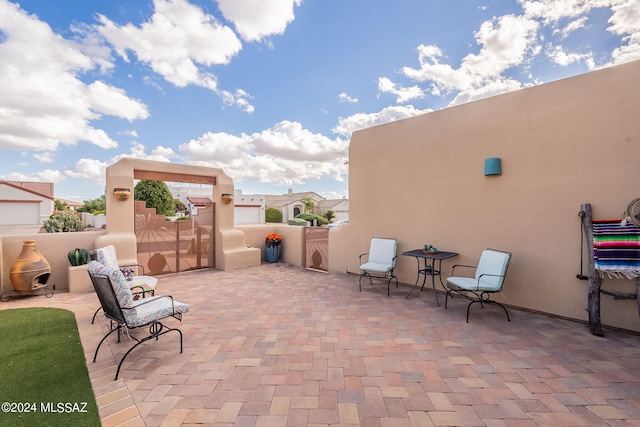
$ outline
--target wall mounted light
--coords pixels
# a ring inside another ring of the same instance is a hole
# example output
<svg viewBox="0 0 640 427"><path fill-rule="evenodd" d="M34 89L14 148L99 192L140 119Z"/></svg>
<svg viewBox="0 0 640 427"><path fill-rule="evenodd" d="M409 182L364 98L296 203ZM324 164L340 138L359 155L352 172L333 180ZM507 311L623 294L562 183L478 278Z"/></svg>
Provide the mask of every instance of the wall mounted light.
<svg viewBox="0 0 640 427"><path fill-rule="evenodd" d="M129 188L114 188L113 193L114 197L117 199L121 201L125 201L129 199L131 195L131 192Z"/></svg>
<svg viewBox="0 0 640 427"><path fill-rule="evenodd" d="M232 200L233 202L233 195L229 193L224 193L221 195L221 199L225 204L229 204Z"/></svg>
<svg viewBox="0 0 640 427"><path fill-rule="evenodd" d="M499 158L486 158L485 161L484 175L486 176L495 175L501 175L502 172L501 167L501 159Z"/></svg>

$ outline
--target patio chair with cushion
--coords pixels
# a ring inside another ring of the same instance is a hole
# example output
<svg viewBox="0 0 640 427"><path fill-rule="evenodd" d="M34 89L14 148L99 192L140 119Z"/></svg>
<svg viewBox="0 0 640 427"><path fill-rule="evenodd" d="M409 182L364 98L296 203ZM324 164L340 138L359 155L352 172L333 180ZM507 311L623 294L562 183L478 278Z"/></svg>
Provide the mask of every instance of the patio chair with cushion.
<svg viewBox="0 0 640 427"><path fill-rule="evenodd" d="M125 353L118 365L115 378L117 380L121 367L125 359L138 345L172 331L176 331L180 336L180 353L182 353L183 346L182 333L179 329L166 327L161 321L170 317L181 320L183 314L189 311L189 305L175 300L170 296L154 296L138 300L134 300L130 289L120 269L110 269L96 261L91 261L88 265L88 272L103 309L105 317L110 320L110 329L97 346L93 360L96 361L98 352L102 344L112 333L117 331L119 343L122 331L136 343ZM148 335L142 338L135 337L128 331L148 326Z"/></svg>
<svg viewBox="0 0 640 427"><path fill-rule="evenodd" d="M132 271L131 267L134 267L142 272L142 275L137 276L131 275L126 278L127 284L131 290L134 299L144 298L148 295L153 296L155 293L155 289L158 279L154 277L144 275L144 267L140 264L136 264L118 265L116 250L112 244L89 252L90 259L98 262L110 269L116 269ZM94 314L92 323L94 323L96 315L100 311L101 307L99 307Z"/></svg>
<svg viewBox="0 0 640 427"><path fill-rule="evenodd" d="M471 301L467 308L467 324L469 320L469 313L471 305L478 301L483 308L485 303L498 305L503 308L507 316L508 321L510 321L508 310L503 305L496 301L491 299L491 294L498 293L502 291L505 279L512 254L507 252L500 251L492 249L487 249L482 252L479 262L477 266L459 265L454 265L452 269L452 277L447 277L447 291L445 299L445 308L447 308L448 299L451 293L455 293L463 296ZM456 268L468 268L475 269L475 275L472 277L454 276Z"/></svg>
<svg viewBox="0 0 640 427"><path fill-rule="evenodd" d="M395 279L396 283L396 287L398 287L398 280L394 273L397 255L397 240L392 238L381 238L375 237L371 239L369 252L359 255L360 265L359 289L362 290L361 281L363 276L368 276L371 285L372 283L372 277L387 279L388 289L388 295L390 295L390 286L391 280ZM367 256L367 262L363 264L363 257Z"/></svg>

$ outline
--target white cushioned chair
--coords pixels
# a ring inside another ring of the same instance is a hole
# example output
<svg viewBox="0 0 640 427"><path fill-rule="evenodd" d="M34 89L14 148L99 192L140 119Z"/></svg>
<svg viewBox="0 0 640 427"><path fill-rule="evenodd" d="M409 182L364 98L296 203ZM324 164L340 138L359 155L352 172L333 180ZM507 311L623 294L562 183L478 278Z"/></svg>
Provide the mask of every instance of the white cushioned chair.
<svg viewBox="0 0 640 427"><path fill-rule="evenodd" d="M388 295L390 295L390 286L391 280L395 279L396 283L396 287L398 287L398 280L394 273L397 255L397 240L392 238L381 238L375 237L371 239L369 252L359 255L360 264L359 290L362 291L361 282L363 276L369 276L370 285L372 282L371 278L374 277L386 279L388 286ZM363 263L363 257L367 256L367 262Z"/></svg>
<svg viewBox="0 0 640 427"><path fill-rule="evenodd" d="M512 255L511 253L491 249L487 249L482 252L479 262L477 266L459 265L454 265L452 269L452 277L447 278L447 291L445 299L445 308L447 308L448 299L451 293L455 293L463 296L471 301L467 308L467 324L469 320L469 313L471 305L478 301L483 308L485 303L492 304L496 304L503 308L507 316L508 321L510 321L508 310L503 305L496 301L491 299L491 294L498 293L502 291L507 271ZM466 268L475 269L475 275L470 277L468 276L454 276L456 268Z"/></svg>
<svg viewBox="0 0 640 427"><path fill-rule="evenodd" d="M175 300L170 296L154 296L142 299L134 300L131 291L120 269L110 269L96 261L91 261L88 265L88 272L99 299L106 318L110 320L110 329L97 346L93 361L95 363L99 349L108 336L117 331L119 343L121 332L124 332L134 340L135 344L127 351L119 362L115 377L117 381L122 364L129 353L139 345L147 341L158 337L172 331L178 332L180 336L180 350L182 354L182 332L178 329L165 327L161 321L170 317L181 320L183 314L189 311L189 305ZM149 333L146 337L138 338L128 334L129 330L140 328L149 326Z"/></svg>
<svg viewBox="0 0 640 427"><path fill-rule="evenodd" d="M144 267L140 264L135 264L119 265L115 248L112 244L89 252L90 259L98 262L110 269L127 269L133 271L129 267L134 267L143 273L142 275L130 276L126 279L127 284L131 291L134 299L143 298L149 295L153 296L155 293L155 289L158 279L154 277L144 275ZM98 308L94 314L92 321L93 324L96 316L100 309Z"/></svg>

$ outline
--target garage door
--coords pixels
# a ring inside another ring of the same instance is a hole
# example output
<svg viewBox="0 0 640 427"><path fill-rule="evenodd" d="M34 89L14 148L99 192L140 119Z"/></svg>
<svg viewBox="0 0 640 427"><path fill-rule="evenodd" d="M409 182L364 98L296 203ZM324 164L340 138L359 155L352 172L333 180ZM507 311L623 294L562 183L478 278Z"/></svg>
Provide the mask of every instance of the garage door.
<svg viewBox="0 0 640 427"><path fill-rule="evenodd" d="M0 202L0 224L5 225L40 224L39 216L40 203L29 203L11 202L13 203Z"/></svg>

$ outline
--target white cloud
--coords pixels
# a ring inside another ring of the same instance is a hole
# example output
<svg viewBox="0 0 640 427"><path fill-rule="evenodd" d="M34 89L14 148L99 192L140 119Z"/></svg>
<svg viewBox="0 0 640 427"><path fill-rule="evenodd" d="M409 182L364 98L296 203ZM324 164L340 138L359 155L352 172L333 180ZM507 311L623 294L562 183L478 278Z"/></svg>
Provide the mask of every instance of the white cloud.
<svg viewBox="0 0 640 427"><path fill-rule="evenodd" d="M536 0L532 1L528 0L519 0L526 16L532 19L540 19L544 25L555 25L562 20L566 18L572 18L580 16L595 8L602 8L611 6L611 0Z"/></svg>
<svg viewBox="0 0 640 427"><path fill-rule="evenodd" d="M556 45L549 45L544 53L555 63L562 66L566 66L572 63L582 62L586 63L589 68L592 69L596 66L591 52L585 54L573 53L565 51L562 46Z"/></svg>
<svg viewBox="0 0 640 427"><path fill-rule="evenodd" d="M53 163L55 159L55 152L50 151L47 151L43 152L34 152L33 157L41 163Z"/></svg>
<svg viewBox="0 0 640 427"><path fill-rule="evenodd" d="M198 138L182 145L178 148L186 162L220 168L239 181L251 180L286 185L303 182L328 176L336 180L342 180L341 175L347 172L344 163L348 154L348 142L339 138L331 139L303 128L300 123L283 121L264 131L250 135L244 134L237 136L226 133L207 133Z"/></svg>
<svg viewBox="0 0 640 427"><path fill-rule="evenodd" d="M235 25L237 31L245 41L260 41L266 37L273 35L283 34L288 24L295 20L294 7L300 5L303 0L217 0L218 6L224 17Z"/></svg>
<svg viewBox="0 0 640 427"><path fill-rule="evenodd" d="M609 21L610 25L608 31L621 36L626 44L619 47L613 51L611 65L624 63L640 59L640 1L634 0L625 1L621 0L613 1L612 9L613 13Z"/></svg>
<svg viewBox="0 0 640 427"><path fill-rule="evenodd" d="M396 96L396 103L404 103L414 99L419 99L424 97L424 93L420 87L416 86L404 87L402 85L392 82L389 78L383 77L378 78L378 90L383 93L389 93Z"/></svg>
<svg viewBox="0 0 640 427"><path fill-rule="evenodd" d="M65 181L67 177L62 171L56 170L46 169L48 170L36 171L30 174L15 173L11 173L7 175L2 175L2 179L6 180L19 181L42 182L46 182L59 183Z"/></svg>
<svg viewBox="0 0 640 427"><path fill-rule="evenodd" d="M83 179L99 185L105 185L106 169L111 163L101 161L94 159L82 158L75 162L75 163L71 168L64 170L64 175L70 178L74 178Z"/></svg>
<svg viewBox="0 0 640 427"><path fill-rule="evenodd" d="M98 80L87 86L88 97L94 110L97 112L127 119L130 122L136 119L145 119L149 117L149 113L145 105L140 101L127 97L125 91Z"/></svg>
<svg viewBox="0 0 640 427"><path fill-rule="evenodd" d="M583 16L568 23L565 27L555 30L553 34L560 35L561 39L566 39L573 32L586 27L587 26L588 18Z"/></svg>
<svg viewBox="0 0 640 427"><path fill-rule="evenodd" d="M600 65L606 66L640 59L640 0L540 0L534 1L520 0L524 12L520 15L507 15L496 17L483 23L475 34L475 39L480 51L476 53L470 53L462 59L459 67L455 68L448 62L445 53L436 45L419 45L418 50L419 68L403 67L402 71L405 76L417 82L429 85L432 95L455 94L452 105L519 89L526 85L541 83L531 75L532 82L525 84L504 74L521 66L525 71L529 64L542 50L541 41L545 38L543 30L551 29L551 39L546 41L544 52L556 65L567 66L573 63L584 63L588 69L596 69L595 54L582 46L580 52L569 50L569 44L563 45L556 43L570 38L572 33L589 25L588 14L595 9L610 8L611 14L609 31L620 36L625 43L613 51L610 63ZM379 89L393 93L394 87L393 83L380 78Z"/></svg>
<svg viewBox="0 0 640 427"><path fill-rule="evenodd" d="M0 149L55 151L60 144L74 145L81 141L86 141L104 148L112 148L118 145L103 131L91 126L91 121L100 118L100 113L133 119L146 117L146 107L138 101L128 98L124 91L111 87L102 87L102 95L112 95L108 102L93 95L104 83L85 84L79 77L94 69L102 63L82 52L81 46L54 33L48 25L23 11L17 5L0 0L0 30L4 37L0 45L0 92L2 96L0 107Z"/></svg>
<svg viewBox="0 0 640 427"><path fill-rule="evenodd" d="M211 66L228 64L231 60L242 48L242 44L232 29L220 23L214 16L207 14L200 8L184 0L154 0L154 13L148 21L142 23L139 27L132 24L118 25L103 15L98 15L99 24L95 29L111 44L122 58L128 61L128 52L133 52L138 60L149 65L153 71L161 75L165 80L179 88L193 85L205 88L219 95L226 104L237 105L245 112L253 112L253 107L249 102L250 96L240 89L234 93L219 88L217 77L207 70Z"/></svg>
<svg viewBox="0 0 640 427"><path fill-rule="evenodd" d="M355 114L346 118L340 118L338 124L331 130L335 133L350 138L352 133L357 130L363 129L414 116L432 111L431 109L420 110L410 105L406 106L393 106L387 107L376 113L361 113Z"/></svg>
<svg viewBox="0 0 640 427"><path fill-rule="evenodd" d="M483 23L480 28L475 34L476 41L480 47L478 54L469 54L463 58L459 68L455 69L449 65L439 61L445 55L436 45L422 45L418 46L420 68L403 67L403 71L406 76L420 82L432 82L433 86L432 93L437 94L455 91L470 91L481 88L498 79L505 70L520 64L524 61L526 53L531 51L535 41L538 24L534 21L521 16L506 15Z"/></svg>
<svg viewBox="0 0 640 427"><path fill-rule="evenodd" d="M70 168L65 169L62 173L65 177L87 180L97 185L105 185L106 169L110 165L115 163L121 159L127 157L169 162L177 157L175 152L172 149L159 146L153 149L150 154L147 154L145 146L136 142L132 142L129 153L124 153L113 157L106 162L96 159L84 158L80 159Z"/></svg>
<svg viewBox="0 0 640 427"><path fill-rule="evenodd" d="M357 103L358 101L358 99L357 98L353 98L343 92L344 93L340 93L338 96L340 102L351 103Z"/></svg>

